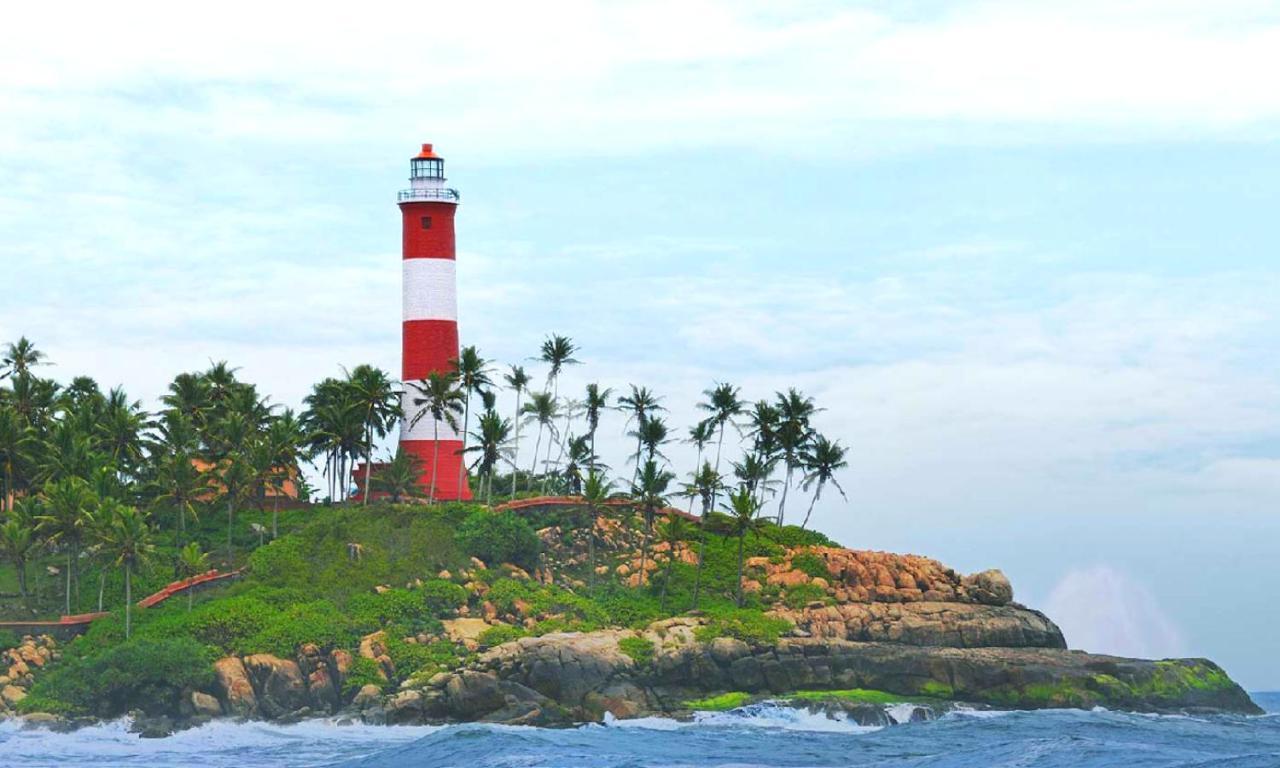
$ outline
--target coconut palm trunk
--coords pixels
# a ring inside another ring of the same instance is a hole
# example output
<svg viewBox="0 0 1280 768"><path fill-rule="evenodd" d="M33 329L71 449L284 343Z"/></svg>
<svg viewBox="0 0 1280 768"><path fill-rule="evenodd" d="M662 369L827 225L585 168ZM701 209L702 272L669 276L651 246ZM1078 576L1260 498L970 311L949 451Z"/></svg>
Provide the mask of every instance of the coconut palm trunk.
<svg viewBox="0 0 1280 768"><path fill-rule="evenodd" d="M470 390L466 390L466 395L464 407L464 413L463 428L461 433L462 441L462 449L464 456L466 450L469 425L469 410L471 398L471 394ZM460 499L463 486L463 480L466 469L466 461L459 461L457 484L458 493Z"/></svg>
<svg viewBox="0 0 1280 768"><path fill-rule="evenodd" d="M65 614L69 615L72 613L71 608L72 574L72 550L68 546L65 580L66 578L65 601Z"/></svg>
<svg viewBox="0 0 1280 768"><path fill-rule="evenodd" d="M802 523L801 528L802 530L806 528L813 510L816 504L819 499L823 489L824 481L819 480L816 487L815 492Z"/></svg>
<svg viewBox="0 0 1280 768"><path fill-rule="evenodd" d="M438 474L439 432L439 419L433 419L433 449L432 474L429 495L429 503L434 504L435 502L436 486Z"/></svg>
<svg viewBox="0 0 1280 768"><path fill-rule="evenodd" d="M367 417L366 436L366 447L365 456L366 460L364 484L364 489L362 497L362 504L368 505L371 483L371 474L373 441L373 429L372 424L367 421L371 418L372 407L370 413ZM274 513L273 514L273 520L272 537L276 539L276 523Z"/></svg>
<svg viewBox="0 0 1280 768"><path fill-rule="evenodd" d="M738 537L737 562L737 605L740 609L743 604L743 576L744 550L745 530L740 532Z"/></svg>
<svg viewBox="0 0 1280 768"><path fill-rule="evenodd" d="M512 457L512 489L511 493L513 500L517 492L518 474L518 453L520 442L520 422L521 390L517 388L516 397L516 407L514 421L514 429L515 433L514 437Z"/></svg>
<svg viewBox="0 0 1280 768"><path fill-rule="evenodd" d="M778 510L777 525L781 527L783 525L785 505L787 500L789 488L790 487L793 474L793 466L788 462L786 471L784 475L784 489L780 501Z"/></svg>
<svg viewBox="0 0 1280 768"><path fill-rule="evenodd" d="M126 641L131 637L131 614L132 610L131 587L131 567L126 563L124 568L125 572L125 610L126 616L125 625Z"/></svg>

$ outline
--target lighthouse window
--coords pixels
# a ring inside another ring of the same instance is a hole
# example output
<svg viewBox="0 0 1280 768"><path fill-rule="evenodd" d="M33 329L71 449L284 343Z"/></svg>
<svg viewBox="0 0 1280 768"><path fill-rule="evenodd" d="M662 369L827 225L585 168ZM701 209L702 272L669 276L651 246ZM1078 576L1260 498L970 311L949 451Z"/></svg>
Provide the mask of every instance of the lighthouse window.
<svg viewBox="0 0 1280 768"><path fill-rule="evenodd" d="M439 159L413 159L411 163L412 177L417 178L443 178L443 161Z"/></svg>
<svg viewBox="0 0 1280 768"><path fill-rule="evenodd" d="M432 224L432 218L429 216L423 216L420 221L421 223L421 228L425 230L431 228Z"/></svg>

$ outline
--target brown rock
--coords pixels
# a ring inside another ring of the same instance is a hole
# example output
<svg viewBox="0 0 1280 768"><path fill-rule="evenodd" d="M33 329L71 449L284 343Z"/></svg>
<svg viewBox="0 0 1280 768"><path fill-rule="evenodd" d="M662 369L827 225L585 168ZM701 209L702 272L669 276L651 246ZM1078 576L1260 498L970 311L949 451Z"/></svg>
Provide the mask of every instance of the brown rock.
<svg viewBox="0 0 1280 768"><path fill-rule="evenodd" d="M0 698L5 704L11 708L16 706L19 702L26 698L27 692L22 688L11 684L3 687L0 691Z"/></svg>
<svg viewBox="0 0 1280 768"><path fill-rule="evenodd" d="M240 717L251 717L257 713L258 709L256 694L245 667L241 660L235 657L225 657L216 661L214 665L216 689L227 713Z"/></svg>
<svg viewBox="0 0 1280 768"><path fill-rule="evenodd" d="M209 694L198 691L191 692L189 701L194 714L201 716L217 717L222 715L222 707L217 698Z"/></svg>
<svg viewBox="0 0 1280 768"><path fill-rule="evenodd" d="M290 660L285 660L269 654L256 654L244 658L244 666L257 694L259 709L263 715L272 718L281 717L302 708L307 702L307 687L298 665Z"/></svg>

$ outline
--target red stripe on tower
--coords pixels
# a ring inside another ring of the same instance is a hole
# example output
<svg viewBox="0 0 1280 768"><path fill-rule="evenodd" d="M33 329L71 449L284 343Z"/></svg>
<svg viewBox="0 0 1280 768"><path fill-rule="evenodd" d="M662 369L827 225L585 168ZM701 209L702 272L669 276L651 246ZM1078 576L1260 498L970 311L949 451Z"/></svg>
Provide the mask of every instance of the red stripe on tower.
<svg viewBox="0 0 1280 768"><path fill-rule="evenodd" d="M431 144L424 144L420 153L411 160L411 187L398 193L398 202L402 215L403 284L402 371L405 393L401 401L405 416L401 424L400 447L419 458L424 472L420 480L424 493L429 492L434 478L436 500L471 499L471 494L465 478L459 488L458 479L462 445L461 436L445 421L437 422L424 408L413 404L417 391L412 384L432 372L447 372L458 353L454 217L459 197L456 190L445 187L443 159L434 153Z"/></svg>

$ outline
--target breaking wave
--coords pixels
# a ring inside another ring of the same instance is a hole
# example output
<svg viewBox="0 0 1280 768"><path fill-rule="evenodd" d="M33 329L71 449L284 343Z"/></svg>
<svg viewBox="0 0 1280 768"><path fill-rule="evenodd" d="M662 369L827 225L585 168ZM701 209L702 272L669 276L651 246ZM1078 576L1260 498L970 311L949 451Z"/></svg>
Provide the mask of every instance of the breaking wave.
<svg viewBox="0 0 1280 768"><path fill-rule="evenodd" d="M1099 710L1022 712L953 711L936 720L883 727L863 727L845 718L765 703L718 713L700 713L687 722L650 718L565 729L472 725L440 727L378 727L315 721L293 725L217 722L163 739L139 739L123 720L67 733L22 728L17 722L0 723L0 765L19 767L100 768L120 766L227 768L342 766L346 768L405 768L463 766L467 768L650 768L665 767L728 768L875 765L879 768L1071 768L1145 765L1166 768L1274 768L1280 764L1280 717L1156 717ZM1280 697L1257 696L1268 709L1280 708ZM907 708L890 709L895 721L911 719Z"/></svg>

